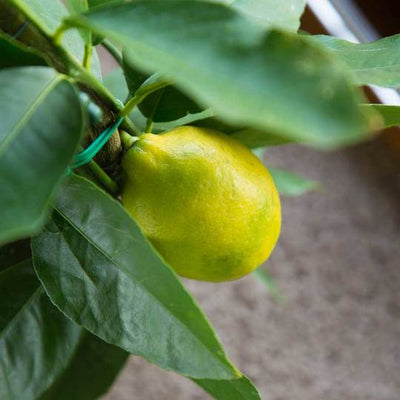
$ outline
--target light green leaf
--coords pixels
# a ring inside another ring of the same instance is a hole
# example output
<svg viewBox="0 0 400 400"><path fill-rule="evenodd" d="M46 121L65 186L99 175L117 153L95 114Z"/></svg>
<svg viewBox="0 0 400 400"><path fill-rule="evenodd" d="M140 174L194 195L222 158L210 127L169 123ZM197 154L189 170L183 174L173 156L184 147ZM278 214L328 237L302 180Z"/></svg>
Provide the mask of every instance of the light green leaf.
<svg viewBox="0 0 400 400"><path fill-rule="evenodd" d="M128 90L124 75L124 74L121 68L116 68L105 76L103 80L103 83L110 92L118 99L122 101L128 96Z"/></svg>
<svg viewBox="0 0 400 400"><path fill-rule="evenodd" d="M40 67L23 67L0 70L0 185L1 189L0 204L0 243L29 235L40 229L47 215L49 199L54 192L58 182L64 173L79 143L83 124L83 119L80 101L73 86L60 75L50 68Z"/></svg>
<svg viewBox="0 0 400 400"><path fill-rule="evenodd" d="M212 0L212 1L225 4L236 9L259 24L270 27L279 28L295 31L300 27L300 19L305 7L305 0L233 0Z"/></svg>
<svg viewBox="0 0 400 400"><path fill-rule="evenodd" d="M34 273L30 259L14 265L0 272L0 399L5 400L24 400L37 399L48 387L52 385L68 364L79 342L83 330L65 317L53 306L41 287Z"/></svg>
<svg viewBox="0 0 400 400"><path fill-rule="evenodd" d="M61 190L50 222L43 232L33 240L33 251L35 268L52 301L73 320L104 340L161 366L195 378L230 379L241 377L239 373L228 360L210 325L174 273L160 258L144 237L137 225L118 203L85 179L71 176Z"/></svg>
<svg viewBox="0 0 400 400"><path fill-rule="evenodd" d="M365 109L372 108L382 116L384 124L384 127L400 126L400 106L396 105L371 104L365 104L360 106Z"/></svg>
<svg viewBox="0 0 400 400"><path fill-rule="evenodd" d="M278 191L281 195L288 196L298 196L304 194L308 192L316 189L320 186L318 182L314 181L281 169L267 167L274 180L277 187Z"/></svg>
<svg viewBox="0 0 400 400"><path fill-rule="evenodd" d="M79 346L76 350L74 356L70 361L68 367L61 376L55 383L39 400L94 400L105 394L112 384L125 363L129 354L120 348L109 344L88 332L84 330Z"/></svg>
<svg viewBox="0 0 400 400"><path fill-rule="evenodd" d="M16 66L39 65L46 65L47 63L43 56L33 49L28 47L6 35L0 34L0 69L12 67Z"/></svg>
<svg viewBox="0 0 400 400"><path fill-rule="evenodd" d="M60 0L10 0L29 20L48 36L52 36L56 30L61 24L64 18L69 15L68 11L64 5ZM81 36L77 31L68 31L63 34L62 41L63 47L81 63L83 61L84 53L84 41ZM101 70L97 52L93 49L91 68L92 72L97 78L99 80L101 80Z"/></svg>
<svg viewBox="0 0 400 400"><path fill-rule="evenodd" d="M373 42L359 44L350 42L330 36L320 35L306 37L311 41L316 41L332 51L338 57L352 70L354 77L355 83L361 85L370 84L387 87L400 87L400 34L383 38Z"/></svg>
<svg viewBox="0 0 400 400"><path fill-rule="evenodd" d="M369 129L369 124L358 108L358 97L349 83L346 69L329 54L303 37L288 33L263 29L238 13L222 5L203 2L178 0L165 2L159 0L150 2L142 1L96 9L85 17L77 16L67 20L71 25L91 27L96 33L107 35L124 45L135 65L148 72L157 71L172 79L183 92L206 108L211 106L218 117L233 124L253 127L280 137L309 143L322 147L333 147L361 140Z"/></svg>
<svg viewBox="0 0 400 400"><path fill-rule="evenodd" d="M205 379L201 380L192 380L210 394L217 400L262 400L256 388L248 378L243 375L240 379L230 380L209 380Z"/></svg>
<svg viewBox="0 0 400 400"><path fill-rule="evenodd" d="M280 292L275 281L272 277L264 268L260 266L260 267L253 271L253 276L264 285L271 294L275 300L279 301L283 300L283 297Z"/></svg>

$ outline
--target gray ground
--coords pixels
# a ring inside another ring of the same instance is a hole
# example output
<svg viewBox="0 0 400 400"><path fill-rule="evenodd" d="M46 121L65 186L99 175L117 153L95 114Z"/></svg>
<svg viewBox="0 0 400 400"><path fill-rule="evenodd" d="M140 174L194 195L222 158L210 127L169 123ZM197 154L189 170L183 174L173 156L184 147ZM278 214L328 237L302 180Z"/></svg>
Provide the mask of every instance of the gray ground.
<svg viewBox="0 0 400 400"><path fill-rule="evenodd" d="M302 173L323 183L324 190L296 198L283 199L283 233L278 245L267 265L286 298L286 304L275 303L262 284L250 276L236 282L216 285L190 281L188 286L210 318L234 362L255 381L264 399L273 400L400 400L400 394L400 177L400 167L380 143L374 142L357 148L333 153L322 153L294 146L273 149L268 152L267 163ZM104 399L111 400L208 400L208 396L186 379L153 366L138 357L132 357L114 387Z"/></svg>

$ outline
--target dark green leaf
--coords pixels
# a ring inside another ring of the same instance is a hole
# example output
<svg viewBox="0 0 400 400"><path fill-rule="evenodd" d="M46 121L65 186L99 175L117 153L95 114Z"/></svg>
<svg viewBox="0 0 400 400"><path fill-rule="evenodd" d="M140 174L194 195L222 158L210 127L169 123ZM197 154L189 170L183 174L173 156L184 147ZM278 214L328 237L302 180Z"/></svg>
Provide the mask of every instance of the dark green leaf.
<svg viewBox="0 0 400 400"><path fill-rule="evenodd" d="M29 20L48 36L53 35L56 30L61 24L63 19L69 15L68 11L61 0L10 0L27 18ZM84 55L84 41L78 32L73 30L63 33L62 42L63 47L74 56L76 57L79 62L82 62ZM101 73L99 60L95 48L93 51L91 66L92 73L101 81Z"/></svg>
<svg viewBox="0 0 400 400"><path fill-rule="evenodd" d="M83 122L80 101L73 86L60 75L50 68L40 67L23 67L0 70L0 185L1 189L0 204L0 243L26 236L35 232L43 225L47 214L49 198L53 193L58 182L65 171L79 143Z"/></svg>
<svg viewBox="0 0 400 400"><path fill-rule="evenodd" d="M33 248L35 268L48 293L56 305L72 319L106 341L121 347L163 367L196 378L231 379L241 376L227 359L210 325L171 269L167 267L144 237L137 225L118 203L85 179L73 176L66 183L60 192L51 221L42 233L33 240Z"/></svg>
<svg viewBox="0 0 400 400"><path fill-rule="evenodd" d="M308 179L293 173L280 169L269 167L268 169L274 180L279 193L285 196L298 196L306 193L310 191L314 190L320 186L318 182L314 181Z"/></svg>
<svg viewBox="0 0 400 400"><path fill-rule="evenodd" d="M79 342L83 330L65 317L53 306L41 287L33 271L31 261L27 260L0 272L0 399L5 400L14 400L37 399L55 380L64 370Z"/></svg>
<svg viewBox="0 0 400 400"><path fill-rule="evenodd" d="M211 106L220 118L237 125L251 126L278 136L304 142L323 147L333 147L353 142L364 138L370 124L358 108L359 99L349 82L348 71L328 53L303 37L288 33L267 30L236 12L219 4L178 0L165 2L160 1L142 1L96 9L85 17L77 16L69 19L69 24L92 27L95 32L108 35L125 46L136 66L148 72L157 71L174 80L179 89L205 107Z"/></svg>
<svg viewBox="0 0 400 400"><path fill-rule="evenodd" d="M33 49L26 46L8 36L0 34L0 69L16 66L39 65L47 65L46 61L38 52Z"/></svg>
<svg viewBox="0 0 400 400"><path fill-rule="evenodd" d="M26 239L0 246L0 273L4 269L6 269L27 259L31 258L30 243L30 239Z"/></svg>
<svg viewBox="0 0 400 400"><path fill-rule="evenodd" d="M265 26L279 28L296 31L300 25L300 18L304 10L305 4L305 0L234 0L212 0L212 1L229 5L242 13L256 22Z"/></svg>
<svg viewBox="0 0 400 400"><path fill-rule="evenodd" d="M248 378L243 375L240 379L228 380L210 380L206 379L200 380L192 380L197 384L213 396L216 400L262 400L256 388Z"/></svg>
<svg viewBox="0 0 400 400"><path fill-rule="evenodd" d="M373 108L376 111L383 117L384 127L400 126L400 105L394 105L372 104L366 104L361 106L362 108L367 109Z"/></svg>
<svg viewBox="0 0 400 400"><path fill-rule="evenodd" d="M366 84L370 84L387 87L400 87L400 65L399 61L400 55L400 34L381 39L374 42L359 44L350 42L330 36L319 35L306 37L312 41L316 41L334 52L334 54L342 60L353 72L355 82L360 85Z"/></svg>
<svg viewBox="0 0 400 400"><path fill-rule="evenodd" d="M202 111L200 107L193 101L179 90L172 86L168 86L145 98L143 102L140 103L139 108L145 117L146 116L156 122L167 122L179 119L188 115L198 113Z"/></svg>
<svg viewBox="0 0 400 400"><path fill-rule="evenodd" d="M114 381L127 359L129 354L120 348L109 344L103 341L99 338L86 331L85 331L78 347L65 372L45 394L39 400L94 400L106 393Z"/></svg>
<svg viewBox="0 0 400 400"><path fill-rule="evenodd" d="M134 95L138 88L145 82L149 75L142 72L136 69L134 65L131 63L127 57L127 54L124 50L123 55L123 62L122 66L123 68L123 73L125 77L128 88L131 95Z"/></svg>

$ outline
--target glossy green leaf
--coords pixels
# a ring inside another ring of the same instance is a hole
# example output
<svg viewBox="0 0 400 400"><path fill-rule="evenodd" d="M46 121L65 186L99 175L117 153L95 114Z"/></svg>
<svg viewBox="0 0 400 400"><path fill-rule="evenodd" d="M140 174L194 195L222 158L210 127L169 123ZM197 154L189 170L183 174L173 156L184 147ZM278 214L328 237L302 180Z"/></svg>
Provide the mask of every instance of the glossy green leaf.
<svg viewBox="0 0 400 400"><path fill-rule="evenodd" d="M46 61L38 52L33 49L28 47L6 35L0 34L0 69L12 67L16 66L39 65L46 66Z"/></svg>
<svg viewBox="0 0 400 400"><path fill-rule="evenodd" d="M234 8L261 25L271 27L297 31L300 25L300 19L305 7L305 0L222 0L212 0L212 1L225 4Z"/></svg>
<svg viewBox="0 0 400 400"><path fill-rule="evenodd" d="M308 192L316 189L320 186L318 182L314 181L281 169L267 167L274 180L279 193L285 196L298 196L304 194Z"/></svg>
<svg viewBox="0 0 400 400"><path fill-rule="evenodd" d="M262 400L256 388L248 378L243 375L240 379L230 380L209 380L205 379L201 380L192 380L210 394L217 400Z"/></svg>
<svg viewBox="0 0 400 400"><path fill-rule="evenodd" d="M52 36L56 30L61 24L63 19L69 15L68 11L61 0L10 0L14 5L20 9L23 14L27 16L28 19L48 36ZM62 41L62 46L80 62L82 62L84 55L84 41L81 36L77 31L68 31L63 34ZM100 64L97 53L94 48L93 50L91 68L93 74L101 81L101 73Z"/></svg>
<svg viewBox="0 0 400 400"><path fill-rule="evenodd" d="M311 36L307 36L308 40L316 41L332 51L338 57L352 70L355 81L358 85L370 84L387 87L400 87L400 65L399 61L400 55L400 34L383 38L373 42L359 44L350 42L330 36L321 35Z"/></svg>
<svg viewBox="0 0 400 400"><path fill-rule="evenodd" d="M94 400L105 394L112 384L125 363L129 354L121 348L108 344L85 330L82 336L81 340L67 368L59 379L55 383L39 400Z"/></svg>
<svg viewBox="0 0 400 400"><path fill-rule="evenodd" d="M0 185L1 189L0 204L0 243L23 237L33 233L40 229L46 218L48 209L48 202L58 182L64 173L79 143L83 122L82 110L79 99L73 86L60 75L50 68L40 67L23 67L0 70Z"/></svg>
<svg viewBox="0 0 400 400"><path fill-rule="evenodd" d="M400 105L393 105L373 104L365 104L360 106L366 110L372 108L382 116L384 127L400 126Z"/></svg>
<svg viewBox="0 0 400 400"><path fill-rule="evenodd" d="M196 378L231 379L241 376L227 359L210 325L171 269L165 264L146 240L137 225L118 203L85 179L73 176L66 182L59 194L51 220L43 232L33 240L33 249L35 268L53 302L72 319L106 341L119 346L165 368Z"/></svg>
<svg viewBox="0 0 400 400"><path fill-rule="evenodd" d="M218 117L233 124L253 127L281 137L311 143L316 146L333 147L363 139L370 126L358 107L358 97L350 84L346 69L330 54L301 36L289 33L266 30L235 11L221 5L204 2L178 0L165 2L159 0L150 2L142 1L97 9L85 16L77 16L67 20L71 25L91 27L96 33L107 35L123 44L137 67L149 72L157 71L172 79L182 91L204 107L212 107Z"/></svg>
<svg viewBox="0 0 400 400"><path fill-rule="evenodd" d="M41 287L34 273L30 260L25 261L12 266L0 272L0 399L5 400L24 400L37 399L50 386L65 369L80 340L82 329L66 318L53 306Z"/></svg>

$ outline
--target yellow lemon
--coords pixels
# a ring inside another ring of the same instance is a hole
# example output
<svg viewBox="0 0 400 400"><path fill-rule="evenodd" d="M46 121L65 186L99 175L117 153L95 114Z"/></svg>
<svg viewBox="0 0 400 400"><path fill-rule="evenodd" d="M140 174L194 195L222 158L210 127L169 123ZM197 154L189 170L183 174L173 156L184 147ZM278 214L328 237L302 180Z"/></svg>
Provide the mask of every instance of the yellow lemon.
<svg viewBox="0 0 400 400"><path fill-rule="evenodd" d="M122 202L124 206L140 226L143 232L166 261L178 274L189 278L215 282L238 279L252 271L268 258L279 237L281 222L281 213L279 195L270 174L258 158L248 149L225 134L212 130L187 126L175 129L163 135L143 134L123 158L122 166L126 174L126 180L122 193Z"/></svg>

